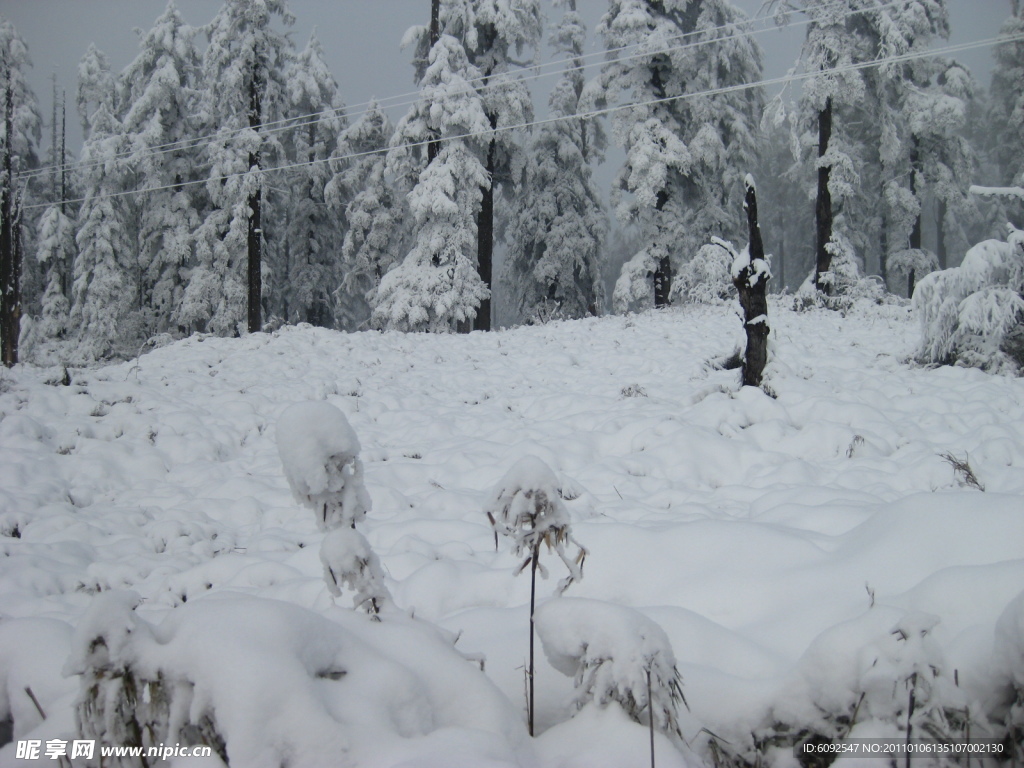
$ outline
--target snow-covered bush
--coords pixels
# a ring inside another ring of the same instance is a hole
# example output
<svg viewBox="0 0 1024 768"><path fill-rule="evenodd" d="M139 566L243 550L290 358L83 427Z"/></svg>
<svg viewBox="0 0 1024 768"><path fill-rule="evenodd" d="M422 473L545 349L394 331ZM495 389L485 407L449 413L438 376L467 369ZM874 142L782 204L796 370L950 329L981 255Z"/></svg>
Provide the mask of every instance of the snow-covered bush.
<svg viewBox="0 0 1024 768"><path fill-rule="evenodd" d="M568 576L559 582L558 593L564 592L572 582L582 578L582 567L587 551L572 537L569 513L562 501L560 485L552 470L540 459L534 456L525 456L514 465L496 486L485 511L494 531L496 547L499 533L511 541L513 554L518 557L526 556L516 570L516 576L529 565L531 569L530 638L529 664L527 674L528 731L533 735L534 715L534 653L533 630L535 618L537 572L546 579L548 572L540 561L541 544L545 544L556 553L568 570ZM567 544L573 544L577 550L575 557L570 557L565 549Z"/></svg>
<svg viewBox="0 0 1024 768"><path fill-rule="evenodd" d="M365 537L355 529L356 523L362 520L372 504L363 482L363 467L358 457L360 445L354 431L341 411L329 403L314 401L293 404L282 413L277 426L277 446L286 476L296 498L314 510L318 526L327 533L321 543L320 556L328 589L336 597L341 595L341 586L346 585L355 592L353 604L376 616L384 603L390 600L379 561Z"/></svg>
<svg viewBox="0 0 1024 768"><path fill-rule="evenodd" d="M878 606L851 620L825 630L810 645L798 663L794 676L776 692L764 723L753 731L753 741L734 754L728 745L715 743L734 765L758 765L773 749L791 755L794 747L805 743L834 744L857 738L878 739L900 743L936 742L943 743L966 742L968 737L992 734L981 708L970 708L966 690L958 685L957 674L945 658L933 631L940 621L937 615ZM931 766L947 765L940 757Z"/></svg>
<svg viewBox="0 0 1024 768"><path fill-rule="evenodd" d="M384 575L378 558L363 535L352 527L338 527L327 533L321 545L320 558L324 568L324 577L330 593L336 597L341 597L341 585L347 585L355 594L353 601L356 608L362 607L372 614L377 616L382 605L390 600L390 594L384 584Z"/></svg>
<svg viewBox="0 0 1024 768"><path fill-rule="evenodd" d="M555 669L574 679L573 705L579 710L592 701L603 708L614 700L636 722L648 722L652 712L656 728L667 735L681 737L678 708L685 700L673 650L666 634L660 626L636 610L602 601L578 598L559 598L543 604L537 612L536 627L546 656Z"/></svg>
<svg viewBox="0 0 1024 768"><path fill-rule="evenodd" d="M612 297L613 311L618 314L641 310L653 306L654 300L654 277L660 257L649 248L639 252L623 264L620 275L616 281Z"/></svg>
<svg viewBox="0 0 1024 768"><path fill-rule="evenodd" d="M912 274L915 281L919 281L928 274L937 270L939 266L937 256L930 251L922 249L906 249L890 255L887 262L890 275L902 281L913 290L913 283L907 283Z"/></svg>
<svg viewBox="0 0 1024 768"><path fill-rule="evenodd" d="M672 292L673 301L705 304L731 300L735 292L730 271L735 254L724 246L724 241L714 241L702 246L692 260L681 267L673 283Z"/></svg>
<svg viewBox="0 0 1024 768"><path fill-rule="evenodd" d="M535 757L510 703L475 666L466 662L442 633L426 623L398 616L388 622L373 622L351 611L332 610L330 617L278 600L238 596L208 597L175 608L158 624L151 624L133 609L139 598L135 593L115 592L96 595L75 634L67 674L80 675L79 738L94 739L102 746L210 745L226 764L251 768L320 768L333 765L450 765L452 744L457 744L463 765L536 765ZM137 757L103 765L139 768L146 764Z"/></svg>
<svg viewBox="0 0 1024 768"><path fill-rule="evenodd" d="M320 529L326 531L339 527L350 527L362 520L372 504L363 482L363 467L359 458L360 446L357 436L342 412L331 404L320 401L294 403L282 413L277 424L277 447L288 482L297 500L313 509Z"/></svg>
<svg viewBox="0 0 1024 768"><path fill-rule="evenodd" d="M539 571L542 577L547 578L548 571L538 559L542 543L556 553L568 570L568 576L558 583L558 593L563 592L572 582L582 578L582 565L587 550L572 537L569 513L562 501L559 483L552 470L540 459L534 456L526 456L518 461L498 483L485 510L495 532L510 539L514 556L525 558L516 570L516 574L520 573L529 565ZM573 558L565 551L568 544L575 546L577 551Z"/></svg>
<svg viewBox="0 0 1024 768"><path fill-rule="evenodd" d="M73 634L70 654L64 668L65 676L80 676L80 692L76 708L76 729L82 738L95 740L100 747L123 746L148 748L163 744L209 745L223 760L227 759L224 743L218 732L213 713L198 702L192 707L193 687L187 679L169 678L159 666L153 668L143 660L141 652L144 647L158 644L152 626L140 620L135 611L142 599L133 591L112 591L96 595ZM141 757L114 758L112 765L135 768L147 765Z"/></svg>
<svg viewBox="0 0 1024 768"><path fill-rule="evenodd" d="M864 300L876 303L885 302L887 293L881 279L873 275L862 275L853 246L845 237L835 234L827 247L832 256L829 270L819 275L819 282L826 290L820 290L815 287L813 270L794 296L794 310L802 310L817 306L843 312L851 308L857 301Z"/></svg>
<svg viewBox="0 0 1024 768"><path fill-rule="evenodd" d="M917 356L923 362L949 364L956 363L996 370L1024 362L1012 360L1004 348L1007 336L1021 324L1024 308L1021 292L1024 287L1024 232L1011 227L1008 241L986 240L969 249L960 266L927 275L918 285L914 293L913 307L921 325L922 334Z"/></svg>

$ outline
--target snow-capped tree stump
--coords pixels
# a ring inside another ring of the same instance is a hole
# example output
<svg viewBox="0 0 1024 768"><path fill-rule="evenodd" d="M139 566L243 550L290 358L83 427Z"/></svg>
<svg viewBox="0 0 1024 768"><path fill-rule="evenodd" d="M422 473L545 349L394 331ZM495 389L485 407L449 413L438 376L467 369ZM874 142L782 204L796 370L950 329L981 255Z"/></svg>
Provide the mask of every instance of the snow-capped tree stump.
<svg viewBox="0 0 1024 768"><path fill-rule="evenodd" d="M747 217L749 236L748 246L735 260L732 267L732 278L738 292L740 304L744 313L744 325L747 341L742 370L742 382L744 386L760 386L765 365L767 361L767 342L770 329L767 322L767 309L766 288L771 275L764 254L764 248L758 223L756 193L753 178L748 174L745 179L745 190L744 207Z"/></svg>

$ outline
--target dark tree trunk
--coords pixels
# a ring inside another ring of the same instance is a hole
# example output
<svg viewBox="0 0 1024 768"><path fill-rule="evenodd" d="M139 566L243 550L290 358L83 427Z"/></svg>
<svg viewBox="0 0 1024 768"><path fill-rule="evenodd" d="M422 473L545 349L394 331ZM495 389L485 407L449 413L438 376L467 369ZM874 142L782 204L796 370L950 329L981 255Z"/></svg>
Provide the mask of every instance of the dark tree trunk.
<svg viewBox="0 0 1024 768"><path fill-rule="evenodd" d="M10 340L9 344L11 363L5 363L9 367L19 361L20 322L22 309L22 269L24 257L23 246L22 209L23 201L19 198L15 203L13 235L14 242L11 283L12 288Z"/></svg>
<svg viewBox="0 0 1024 768"><path fill-rule="evenodd" d="M259 178L257 187L248 199L249 209L247 249L248 305L247 329L251 334L262 329L261 311L262 293L261 268L261 221L262 179ZM261 80L258 65L254 64L250 88L249 127L258 132L262 121L260 92ZM249 167L259 170L261 166L260 151L249 153Z"/></svg>
<svg viewBox="0 0 1024 768"><path fill-rule="evenodd" d="M742 382L744 386L760 386L767 359L767 342L770 329L767 322L767 303L766 290L769 277L766 272L758 273L756 266L757 260L764 261L764 247L758 223L756 193L753 184L747 184L744 203L749 231L749 262L733 280L739 295L739 301L744 313L744 326L747 341L742 370Z"/></svg>
<svg viewBox="0 0 1024 768"><path fill-rule="evenodd" d="M431 18L429 30L429 41L431 50L438 41L440 33L439 18L440 0L431 0ZM428 143L427 152L428 164L434 160L439 152L439 141L433 140Z"/></svg>
<svg viewBox="0 0 1024 768"><path fill-rule="evenodd" d="M879 273L886 291L888 291L888 232L887 228L888 226L887 217L883 214L881 219L880 234Z"/></svg>
<svg viewBox="0 0 1024 768"><path fill-rule="evenodd" d="M945 200L939 199L937 203L936 224L936 252L939 268L943 270L948 268L948 257L945 232L945 221L947 209L947 204Z"/></svg>
<svg viewBox="0 0 1024 768"><path fill-rule="evenodd" d="M668 307L672 281L672 268L670 258L667 254L660 258L653 274L654 300L655 308ZM663 190L658 192L656 210L661 211L670 199L668 193Z"/></svg>
<svg viewBox="0 0 1024 768"><path fill-rule="evenodd" d="M912 138L910 156L911 171L910 178L910 188L911 194L917 196L916 179L919 163L919 138L915 134ZM918 214L915 218L909 239L909 248L915 250L920 250L922 245L922 214L920 208ZM908 284L907 293L909 299L913 296L916 274L912 267L908 273Z"/></svg>
<svg viewBox="0 0 1024 768"><path fill-rule="evenodd" d="M478 215L478 271L481 279L490 292L492 288L494 223L494 192L493 185L495 158L495 144L493 138L489 145L486 166L486 171L490 182L481 188L482 196L481 208ZM473 324L474 330L491 331L491 298L486 298L480 304ZM490 116L492 127L496 126L496 116Z"/></svg>
<svg viewBox="0 0 1024 768"><path fill-rule="evenodd" d="M66 145L66 92L62 90L61 97L61 132L59 161L61 214L66 214L67 188ZM68 253L61 276L61 292L70 302L72 291L72 278L74 270L74 254Z"/></svg>
<svg viewBox="0 0 1024 768"><path fill-rule="evenodd" d="M832 238L833 213L831 197L828 186L831 166L823 166L818 168L818 183L815 213L816 217L816 254L815 287L829 293L829 286L822 284L821 275L830 270L831 256L827 248ZM826 154L831 135L832 125L832 99L828 98L824 107L818 114L819 139L818 152L819 160Z"/></svg>
<svg viewBox="0 0 1024 768"><path fill-rule="evenodd" d="M15 243L15 213L12 139L13 135L13 94L9 70L5 72L6 77L5 100L5 136L2 189L0 193L0 260L0 345L2 349L3 364L11 368L17 361L17 349L12 344L12 336L16 340L15 287L14 283Z"/></svg>
<svg viewBox="0 0 1024 768"><path fill-rule="evenodd" d="M783 230L780 236L779 250L778 267L778 284L781 290L785 288L786 284L785 279L786 253L785 222L783 222Z"/></svg>

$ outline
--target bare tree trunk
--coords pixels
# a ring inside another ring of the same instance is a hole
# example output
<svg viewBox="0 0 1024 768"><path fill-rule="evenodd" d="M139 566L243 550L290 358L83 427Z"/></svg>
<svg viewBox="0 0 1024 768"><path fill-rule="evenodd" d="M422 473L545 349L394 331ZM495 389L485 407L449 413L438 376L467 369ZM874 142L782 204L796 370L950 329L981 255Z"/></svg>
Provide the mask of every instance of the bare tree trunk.
<svg viewBox="0 0 1024 768"><path fill-rule="evenodd" d="M431 17L429 31L429 41L431 50L438 41L440 33L439 18L440 0L432 0L431 5ZM427 151L428 165L436 158L439 152L439 141L435 140L431 140L428 144Z"/></svg>
<svg viewBox="0 0 1024 768"><path fill-rule="evenodd" d="M818 183L815 213L816 217L816 254L815 287L829 293L829 286L821 284L821 275L829 271L831 263L831 255L827 249L832 237L833 216L831 195L828 186L831 166L820 166L818 170ZM826 154L831 135L832 125L832 99L828 98L824 107L818 114L819 137L818 154L819 160Z"/></svg>
<svg viewBox="0 0 1024 768"><path fill-rule="evenodd" d="M653 274L654 292L654 303L656 308L667 307L669 303L673 276L670 256L667 254L660 258ZM656 210L661 211L668 202L669 196L667 192L663 190L658 192Z"/></svg>
<svg viewBox="0 0 1024 768"><path fill-rule="evenodd" d="M948 268L948 258L945 228L945 221L947 210L947 204L945 200L939 199L937 203L936 224L936 252L939 268L943 270Z"/></svg>
<svg viewBox="0 0 1024 768"><path fill-rule="evenodd" d="M916 178L919 167L919 139L915 134L912 138L912 144L910 154L911 173L910 178L910 189L911 195L917 195ZM920 250L922 243L922 221L921 204L912 228L909 239L909 248L915 250ZM907 293L909 299L913 296L916 274L912 267L908 274L908 284Z"/></svg>
<svg viewBox="0 0 1024 768"><path fill-rule="evenodd" d="M259 332L262 327L261 313L262 291L261 268L261 238L262 234L261 221L262 179L260 178L256 189L250 195L248 200L249 208L247 248L248 306L247 328L250 333ZM254 63L250 89L249 126L258 133L262 121L260 91L262 80L258 68L258 64ZM261 169L260 151L249 153L249 168Z"/></svg>
<svg viewBox="0 0 1024 768"><path fill-rule="evenodd" d="M749 261L734 280L739 296L739 301L744 312L744 325L747 341L742 370L742 382L744 386L760 386L767 359L767 342L770 329L767 322L767 302L766 291L769 278L767 272L757 272L757 261L764 263L764 248L758 222L756 192L752 183L747 183L744 204L747 218L749 235Z"/></svg>
<svg viewBox="0 0 1024 768"><path fill-rule="evenodd" d="M879 272L886 291L888 291L888 224L887 217L883 214L881 218L880 237Z"/></svg>
<svg viewBox="0 0 1024 768"><path fill-rule="evenodd" d="M481 208L478 217L478 271L481 279L490 292L492 288L494 224L494 167L495 143L493 137L489 143L486 165L486 171L490 182L481 188L482 196ZM491 331L491 299L487 298L481 301L473 325L475 330ZM496 116L489 116L492 128L496 126Z"/></svg>
<svg viewBox="0 0 1024 768"><path fill-rule="evenodd" d="M780 236L778 264L778 283L780 291L784 289L786 285L785 277L786 255L785 222L783 222L782 232Z"/></svg>
<svg viewBox="0 0 1024 768"><path fill-rule="evenodd" d="M2 189L0 193L0 273L0 345L2 349L3 364L11 368L17 361L16 347L12 345L12 337L16 340L15 303L14 267L15 259L15 213L12 139L13 135L13 92L9 68L5 68L5 138Z"/></svg>

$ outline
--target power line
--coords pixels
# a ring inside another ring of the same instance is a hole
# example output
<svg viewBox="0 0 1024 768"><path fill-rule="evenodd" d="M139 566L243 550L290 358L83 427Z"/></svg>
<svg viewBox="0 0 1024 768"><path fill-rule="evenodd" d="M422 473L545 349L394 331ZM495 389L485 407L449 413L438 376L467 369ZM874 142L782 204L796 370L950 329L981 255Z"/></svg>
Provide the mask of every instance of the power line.
<svg viewBox="0 0 1024 768"><path fill-rule="evenodd" d="M592 110L572 115L553 117L496 128L489 132L471 132L435 139L443 142L459 140L583 119L592 119L632 109L707 96L716 96L761 87L786 84L809 79L825 74L831 75L859 71L894 63L899 63L940 56L1010 42L1024 42L1024 34L1012 36L1002 36L948 46L937 49L904 54L837 67L820 72L791 73L783 76L673 96ZM254 170L168 185L90 196L64 201L69 204L93 200L118 198L239 178L249 175L263 175L336 161L352 160L383 153L397 149L409 149L426 147L430 140L423 140L380 149ZM24 210L43 208L62 201L52 201L24 206Z"/></svg>
<svg viewBox="0 0 1024 768"><path fill-rule="evenodd" d="M103 160L74 164L66 163L59 166L44 166L19 174L19 178L28 181L55 170L84 170L104 165L111 160L126 159L143 160L187 149L200 149L220 141L227 141L255 128L264 136L307 127L310 120L345 115L346 111L356 107L367 108L350 116L354 118L366 115L375 102L379 107L390 109L412 105L418 101L420 91L413 91L378 100L265 122L255 126L245 126L237 129L192 137L149 147L141 152L123 151ZM731 31L728 35L638 53L612 60L619 63L649 56L694 49L726 41L736 37L751 37L777 30L809 25L813 20L807 19L735 34L733 30L765 21L764 17L751 18L667 37L664 42L682 40L712 32ZM563 73L567 61L561 60L544 63L530 68L538 71L534 74L516 78L516 82L528 82ZM508 81L480 76L466 81L470 88L454 95L479 93L506 85ZM570 61L596 58L642 46L642 42L573 57ZM877 12L900 4L903 0L893 0L870 11ZM862 10L850 10L838 18L866 13ZM588 64L581 67L575 65L572 70L583 71L596 65ZM546 67L558 67L549 72L540 72ZM482 87L476 88L475 83L482 83Z"/></svg>

